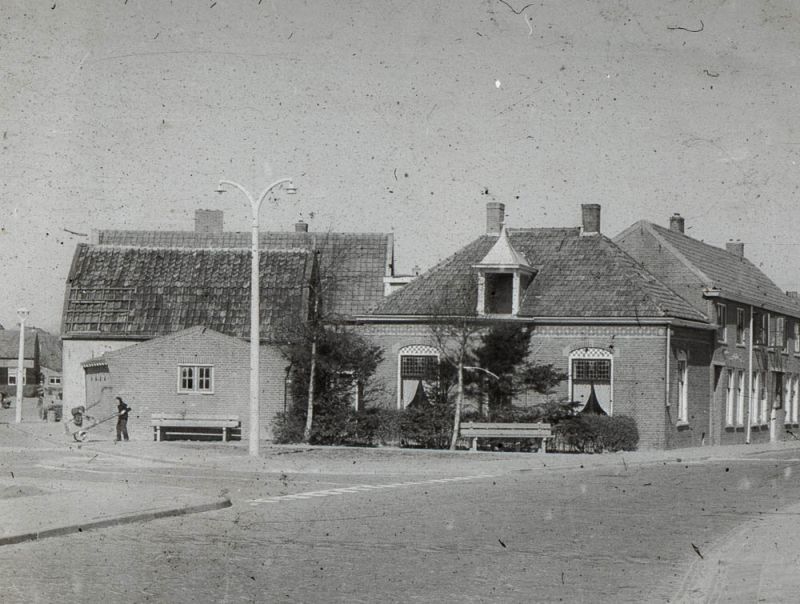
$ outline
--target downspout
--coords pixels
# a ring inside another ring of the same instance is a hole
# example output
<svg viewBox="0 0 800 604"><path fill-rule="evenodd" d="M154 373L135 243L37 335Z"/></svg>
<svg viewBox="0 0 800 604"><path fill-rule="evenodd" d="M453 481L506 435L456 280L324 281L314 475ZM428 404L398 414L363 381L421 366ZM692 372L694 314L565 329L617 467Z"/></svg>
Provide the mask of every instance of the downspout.
<svg viewBox="0 0 800 604"><path fill-rule="evenodd" d="M745 444L750 444L751 438L751 418L753 378L753 352L754 334L753 330L754 324L754 310L752 305L750 305L749 334L748 357L748 379L746 416L745 433Z"/></svg>
<svg viewBox="0 0 800 604"><path fill-rule="evenodd" d="M671 344L671 327L666 324L666 336L665 343L666 341L665 364L665 410L668 415L670 411L670 366ZM668 438L671 429L671 416L670 421L664 436Z"/></svg>

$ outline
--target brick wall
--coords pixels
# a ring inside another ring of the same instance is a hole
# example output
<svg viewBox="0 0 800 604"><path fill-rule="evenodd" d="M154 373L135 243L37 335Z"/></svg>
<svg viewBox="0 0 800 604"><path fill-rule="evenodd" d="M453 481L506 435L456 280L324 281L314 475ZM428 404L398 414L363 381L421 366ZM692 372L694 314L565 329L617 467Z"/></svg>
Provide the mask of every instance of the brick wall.
<svg viewBox="0 0 800 604"><path fill-rule="evenodd" d="M570 352L582 348L598 348L611 352L613 364L613 415L629 415L635 418L640 432L640 449L686 446L700 444L701 434L708 431L709 379L710 348L707 332L680 332L680 343L690 351L689 377L690 381L690 421L680 433L671 423L665 403L666 355L666 334L664 326L589 326L536 326L531 342L531 358L542 363L550 363L567 372ZM361 333L383 347L386 356L376 372L376 379L385 385L386 396L373 404L397 408L398 353L404 346L432 344L425 325L368 324L357 327ZM553 398L570 398L569 381L565 381L556 388ZM531 404L540 403L543 397L530 393L524 403ZM674 359L671 368L672 379L677 380Z"/></svg>
<svg viewBox="0 0 800 604"><path fill-rule="evenodd" d="M129 430L132 436L146 437L141 431L150 432L150 414L155 413L201 413L238 415L242 423L243 439L249 434L249 344L242 340L199 328L193 328L174 335L154 339L109 355L108 363L115 396L121 396L133 409ZM284 409L284 386L286 361L274 346L262 346L260 350L260 414L263 438L270 438L274 414ZM213 365L213 393L178 392L178 365Z"/></svg>
<svg viewBox="0 0 800 604"><path fill-rule="evenodd" d="M675 448L713 444L713 426L710 420L719 416L719 409L712 409L713 369L711 362L713 354L713 332L705 330L694 330L683 328L674 328L671 340L670 379L670 404L666 411L666 448ZM678 415L679 392L678 385L678 361L683 358L687 360L687 405L688 417L686 422L679 422Z"/></svg>

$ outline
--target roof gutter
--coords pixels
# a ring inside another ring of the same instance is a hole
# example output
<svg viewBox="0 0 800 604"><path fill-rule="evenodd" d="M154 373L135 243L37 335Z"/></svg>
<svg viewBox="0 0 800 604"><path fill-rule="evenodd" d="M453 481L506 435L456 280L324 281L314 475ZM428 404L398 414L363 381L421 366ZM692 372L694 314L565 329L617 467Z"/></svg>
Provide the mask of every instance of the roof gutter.
<svg viewBox="0 0 800 604"><path fill-rule="evenodd" d="M400 324L444 322L454 320L473 319L477 322L490 322L503 321L543 325L584 325L588 323L598 323L610 325L668 325L710 330L715 330L716 326L700 321L667 317L557 317L524 317L508 315L476 316L467 317L456 315L360 315L353 318L358 323L389 323Z"/></svg>

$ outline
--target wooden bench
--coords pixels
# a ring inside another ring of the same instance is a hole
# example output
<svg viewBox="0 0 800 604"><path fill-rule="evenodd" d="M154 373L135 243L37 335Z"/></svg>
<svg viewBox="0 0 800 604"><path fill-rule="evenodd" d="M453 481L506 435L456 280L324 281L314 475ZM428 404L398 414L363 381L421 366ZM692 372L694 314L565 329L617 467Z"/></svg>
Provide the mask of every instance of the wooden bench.
<svg viewBox="0 0 800 604"><path fill-rule="evenodd" d="M526 439L534 439L539 441L539 452L543 454L546 450L546 441L553 437L550 424L546 423L492 423L466 422L461 424L460 431L462 437L472 438L471 450L476 451L478 438Z"/></svg>
<svg viewBox="0 0 800 604"><path fill-rule="evenodd" d="M180 413L176 414L156 413L151 415L151 425L154 430L154 441L161 441L164 436L171 435L185 437L199 436L204 437L212 436L221 438L224 443L228 441L232 430L241 428L241 422L237 416L202 414L188 414Z"/></svg>

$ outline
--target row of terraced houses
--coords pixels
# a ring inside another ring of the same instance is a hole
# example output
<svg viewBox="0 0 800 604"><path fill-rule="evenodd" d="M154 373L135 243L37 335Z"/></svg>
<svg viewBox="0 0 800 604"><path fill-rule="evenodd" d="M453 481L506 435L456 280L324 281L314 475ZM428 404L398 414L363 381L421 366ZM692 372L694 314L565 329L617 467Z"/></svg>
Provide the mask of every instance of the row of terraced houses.
<svg viewBox="0 0 800 604"><path fill-rule="evenodd" d="M586 404L592 390L605 413L635 417L644 449L774 441L795 437L800 403L800 304L796 292L784 292L745 256L743 243L731 242L722 250L686 235L682 216L670 216L665 227L640 220L612 239L602 234L600 205L582 205L574 227L528 228L506 225L504 203L487 203L485 232L427 271L415 276L396 275L391 233L313 233L301 222L293 232L261 234L261 436L269 440L274 416L288 406L290 367L280 351L296 326L309 318L312 283L326 261L336 264L337 281L322 293L327 312L381 346L385 356L376 374L388 396L374 403L403 409L432 375L440 354L431 341L429 325L443 316L465 314L486 325L509 322L532 327L531 350L537 361L561 367L569 376L551 396ZM198 210L193 231L98 231L90 243L77 246L66 286L62 326L65 406L102 404L111 409L114 395L124 396L147 430L150 412L237 412L247 435L250 234L224 231L222 212ZM525 395L517 404L538 404L542 395Z"/></svg>

